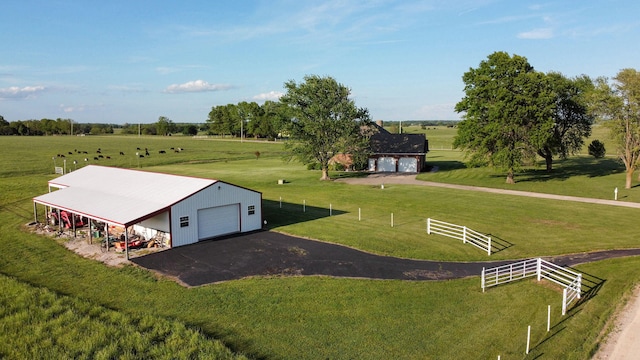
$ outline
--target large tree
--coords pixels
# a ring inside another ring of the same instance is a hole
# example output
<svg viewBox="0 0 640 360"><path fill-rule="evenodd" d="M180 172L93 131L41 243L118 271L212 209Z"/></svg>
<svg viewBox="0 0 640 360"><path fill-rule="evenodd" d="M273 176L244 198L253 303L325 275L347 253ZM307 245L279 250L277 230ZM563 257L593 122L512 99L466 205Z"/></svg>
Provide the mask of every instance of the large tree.
<svg viewBox="0 0 640 360"><path fill-rule="evenodd" d="M319 163L322 171L321 180L329 180L328 170L329 160L335 155L349 150L358 144L362 136L361 127L368 126L371 122L367 109L356 107L355 102L349 98L350 89L339 83L331 77L321 77L314 75L304 77L304 82L299 84L292 80L285 83L287 93L281 97L281 102L289 106L292 112L292 119L288 127L288 132L292 140L286 143L286 147L294 157L306 164Z"/></svg>
<svg viewBox="0 0 640 360"><path fill-rule="evenodd" d="M640 164L640 73L636 69L622 69L613 79L614 81L611 86L606 78L598 78L590 102L594 111L603 122L610 130L610 134L614 142L619 159L624 163L626 175L625 188L631 188L633 174Z"/></svg>
<svg viewBox="0 0 640 360"><path fill-rule="evenodd" d="M507 172L506 183L515 183L514 172L520 169L523 164L535 161L536 152L548 141L553 127L553 95L543 74L535 71L525 57L515 55L511 56L504 52L495 52L482 61L478 68L470 70L463 75L465 96L455 107L457 112L463 113L453 145L468 152L472 164L488 164Z"/></svg>
<svg viewBox="0 0 640 360"><path fill-rule="evenodd" d="M563 159L580 151L584 143L584 138L590 136L593 117L587 108L586 94L594 87L590 77L584 76L570 79L559 73L552 72L547 75L547 80L554 97L553 112L554 123L551 131L551 135L538 151L538 155L545 159L547 171L551 171L553 159L556 155Z"/></svg>

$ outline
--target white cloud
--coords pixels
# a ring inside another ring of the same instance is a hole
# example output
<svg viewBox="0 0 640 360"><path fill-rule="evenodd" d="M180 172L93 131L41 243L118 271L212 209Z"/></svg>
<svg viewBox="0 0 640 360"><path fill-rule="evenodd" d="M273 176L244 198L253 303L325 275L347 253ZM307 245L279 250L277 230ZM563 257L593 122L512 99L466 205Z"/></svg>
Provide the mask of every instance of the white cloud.
<svg viewBox="0 0 640 360"><path fill-rule="evenodd" d="M517 35L518 38L523 39L548 39L553 37L553 30L550 28L538 28L540 29L536 29L526 32L522 32Z"/></svg>
<svg viewBox="0 0 640 360"><path fill-rule="evenodd" d="M22 88L16 87L0 88L0 100L7 100L14 99L18 100L31 98L37 94L42 92L47 89L43 86L27 86Z"/></svg>
<svg viewBox="0 0 640 360"><path fill-rule="evenodd" d="M277 101L280 97L284 95L284 93L276 91L270 91L270 92L258 94L258 95L253 96L253 99L256 100L264 101L269 100Z"/></svg>
<svg viewBox="0 0 640 360"><path fill-rule="evenodd" d="M60 103L58 108L65 113L82 113L86 112L88 113L98 111L104 111L105 107L105 104L101 103L90 104L68 105Z"/></svg>
<svg viewBox="0 0 640 360"><path fill-rule="evenodd" d="M191 81L181 84L174 84L170 85L166 88L164 92L169 93L174 93L197 92L222 91L230 89L233 86L225 84L211 84L206 81L202 80L194 80L196 81Z"/></svg>
<svg viewBox="0 0 640 360"><path fill-rule="evenodd" d="M60 104L59 107L63 112L68 113L81 112L85 110L85 109L84 105L78 106L67 106L63 104Z"/></svg>

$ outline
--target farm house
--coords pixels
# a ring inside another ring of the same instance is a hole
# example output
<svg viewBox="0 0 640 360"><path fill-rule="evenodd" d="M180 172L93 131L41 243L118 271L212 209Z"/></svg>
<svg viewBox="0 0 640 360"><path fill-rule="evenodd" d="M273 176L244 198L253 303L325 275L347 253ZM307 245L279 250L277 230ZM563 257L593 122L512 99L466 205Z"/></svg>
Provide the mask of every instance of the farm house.
<svg viewBox="0 0 640 360"><path fill-rule="evenodd" d="M61 212L74 219L66 224L68 228L84 225L79 219L86 219L90 222L106 224L105 232L118 227L125 238L134 235L148 239L160 236L167 246L173 247L186 245L228 234L254 231L262 228L262 193L217 180L92 165L90 165L49 181L49 193L34 198L34 218L38 221L38 204L44 205L49 220L53 216L62 221Z"/></svg>
<svg viewBox="0 0 640 360"><path fill-rule="evenodd" d="M418 173L424 170L426 166L426 155L429 151L428 142L424 134L391 134L382 127L382 122L380 121L374 125L376 132L370 137L370 142L372 153L369 157L368 162L368 170L372 172L389 172Z"/></svg>

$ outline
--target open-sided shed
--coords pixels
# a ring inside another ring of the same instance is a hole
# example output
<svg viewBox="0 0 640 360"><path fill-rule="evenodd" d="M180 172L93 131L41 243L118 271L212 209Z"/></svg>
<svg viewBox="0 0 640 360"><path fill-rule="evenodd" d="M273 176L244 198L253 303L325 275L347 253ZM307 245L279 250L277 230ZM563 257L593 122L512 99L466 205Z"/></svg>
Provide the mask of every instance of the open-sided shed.
<svg viewBox="0 0 640 360"><path fill-rule="evenodd" d="M257 230L262 227L262 193L217 180L110 167L90 165L49 181L49 193L34 198L34 217L38 218L36 203L111 225L122 227L126 230L135 225L137 231L154 233L159 231L167 234L171 246L181 246L223 235Z"/></svg>

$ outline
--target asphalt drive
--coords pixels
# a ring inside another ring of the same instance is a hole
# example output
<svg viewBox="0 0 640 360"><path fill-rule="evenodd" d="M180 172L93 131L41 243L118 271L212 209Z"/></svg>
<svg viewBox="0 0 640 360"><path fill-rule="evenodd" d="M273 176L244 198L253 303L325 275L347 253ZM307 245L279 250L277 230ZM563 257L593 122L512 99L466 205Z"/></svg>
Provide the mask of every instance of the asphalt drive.
<svg viewBox="0 0 640 360"><path fill-rule="evenodd" d="M412 280L444 280L480 275L483 267L492 267L502 265L513 261L463 262L450 262L417 260L375 255L344 246L296 237L270 231L259 231L247 234L241 234L179 247L131 259L136 264L177 280L187 286L197 286L254 276L321 275L335 277ZM544 258L560 266L571 266L582 263L614 257L640 255L640 249L631 249L558 256Z"/></svg>

